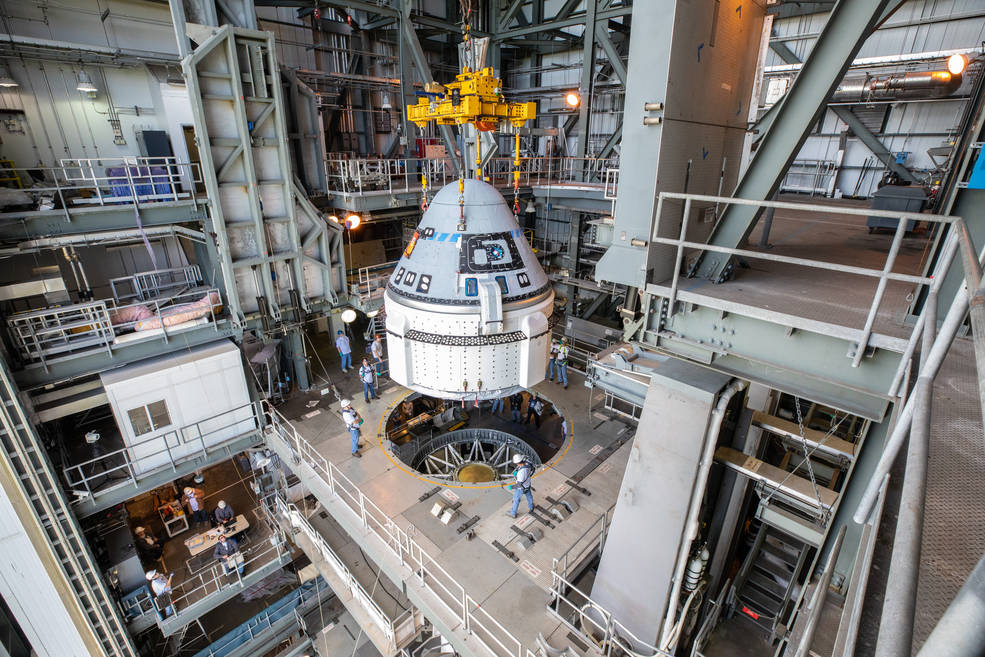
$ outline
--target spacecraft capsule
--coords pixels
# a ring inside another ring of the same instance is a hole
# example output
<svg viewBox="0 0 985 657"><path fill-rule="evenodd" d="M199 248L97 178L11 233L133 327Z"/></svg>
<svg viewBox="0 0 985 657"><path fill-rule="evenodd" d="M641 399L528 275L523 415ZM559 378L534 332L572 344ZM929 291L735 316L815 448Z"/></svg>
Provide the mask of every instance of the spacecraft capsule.
<svg viewBox="0 0 985 657"><path fill-rule="evenodd" d="M465 179L461 195L457 181L437 191L388 282L384 296L390 373L392 380L421 393L447 399L481 400L503 397L540 382L544 376L550 341L549 318L553 311L555 293L501 194L486 182Z"/></svg>

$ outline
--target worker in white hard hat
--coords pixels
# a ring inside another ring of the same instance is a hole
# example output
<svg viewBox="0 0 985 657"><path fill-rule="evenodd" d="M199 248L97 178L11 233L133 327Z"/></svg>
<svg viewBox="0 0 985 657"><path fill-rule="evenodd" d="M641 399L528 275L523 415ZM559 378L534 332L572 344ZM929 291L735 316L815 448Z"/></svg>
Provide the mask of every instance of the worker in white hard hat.
<svg viewBox="0 0 985 657"><path fill-rule="evenodd" d="M509 487L513 492L513 498L512 507L508 515L515 519L517 512L521 497L525 496L528 504L529 511L532 512L534 508L531 480L534 468L521 454L515 454L512 459L516 469L513 473L516 482Z"/></svg>
<svg viewBox="0 0 985 657"><path fill-rule="evenodd" d="M567 338L563 337L556 353L556 361L558 373L557 384L563 384L565 390L568 386L567 368L570 349L567 343Z"/></svg>
<svg viewBox="0 0 985 657"><path fill-rule="evenodd" d="M545 375L548 380L553 381L556 362L556 357L558 352L559 346L557 339L552 338L550 343L549 358Z"/></svg>
<svg viewBox="0 0 985 657"><path fill-rule="evenodd" d="M173 613L173 607L171 603L170 595L172 591L171 584L173 573L167 577L163 574L153 569L145 572L145 577L150 587L153 594L155 606L162 620Z"/></svg>
<svg viewBox="0 0 985 657"><path fill-rule="evenodd" d="M341 414L351 438L351 452L353 457L362 458L358 450L364 445L358 441L361 433L360 426L363 422L363 420L357 411L353 409L351 400L345 399L341 400L342 409Z"/></svg>
<svg viewBox="0 0 985 657"><path fill-rule="evenodd" d="M204 502L204 491L191 487L185 487L183 493L183 501L188 510L188 514L192 517L193 522L199 522L201 523L208 522L208 515L205 509Z"/></svg>
<svg viewBox="0 0 985 657"><path fill-rule="evenodd" d="M218 526L225 527L233 522L235 515L234 510L223 500L219 500L216 508L213 514L215 521Z"/></svg>
<svg viewBox="0 0 985 657"><path fill-rule="evenodd" d="M161 558L163 551L163 547L160 542L154 535L150 533L142 526L139 526L134 529L135 540L134 544L140 556L149 561L155 561Z"/></svg>

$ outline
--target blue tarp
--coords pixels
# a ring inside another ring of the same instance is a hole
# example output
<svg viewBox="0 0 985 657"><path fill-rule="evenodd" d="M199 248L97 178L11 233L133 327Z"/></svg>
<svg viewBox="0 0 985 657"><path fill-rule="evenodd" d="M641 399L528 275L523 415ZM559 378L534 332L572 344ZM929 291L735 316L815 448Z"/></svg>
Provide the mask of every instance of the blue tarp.
<svg viewBox="0 0 985 657"><path fill-rule="evenodd" d="M193 657L224 657L255 638L282 619L292 614L294 609L309 601L319 594L323 595L328 588L326 583L320 576L304 584L221 637L210 645L196 653Z"/></svg>

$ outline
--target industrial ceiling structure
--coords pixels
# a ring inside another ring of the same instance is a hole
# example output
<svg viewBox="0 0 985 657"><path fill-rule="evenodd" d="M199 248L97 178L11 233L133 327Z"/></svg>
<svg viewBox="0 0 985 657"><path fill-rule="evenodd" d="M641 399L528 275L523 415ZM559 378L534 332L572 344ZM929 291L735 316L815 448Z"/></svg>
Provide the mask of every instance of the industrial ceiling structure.
<svg viewBox="0 0 985 657"><path fill-rule="evenodd" d="M985 154L985 6L974 0L0 0L0 484L0 655L12 657L855 657L981 656L985 587L985 340Z"/></svg>

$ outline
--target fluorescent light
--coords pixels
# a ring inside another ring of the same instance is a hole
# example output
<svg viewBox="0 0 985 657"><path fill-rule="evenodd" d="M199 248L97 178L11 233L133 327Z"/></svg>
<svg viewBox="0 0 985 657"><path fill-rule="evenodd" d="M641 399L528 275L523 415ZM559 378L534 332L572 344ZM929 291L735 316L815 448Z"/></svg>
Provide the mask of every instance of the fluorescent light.
<svg viewBox="0 0 985 657"><path fill-rule="evenodd" d="M93 83L88 75L85 71L79 71L78 77L77 90L82 92L93 93L98 91L97 87Z"/></svg>
<svg viewBox="0 0 985 657"><path fill-rule="evenodd" d="M18 82L12 78L8 67L4 64L0 64L0 87L7 88L11 88L20 86Z"/></svg>

